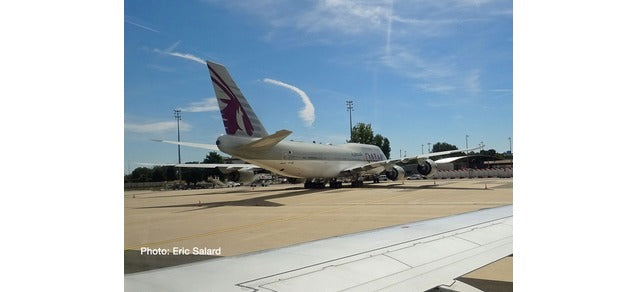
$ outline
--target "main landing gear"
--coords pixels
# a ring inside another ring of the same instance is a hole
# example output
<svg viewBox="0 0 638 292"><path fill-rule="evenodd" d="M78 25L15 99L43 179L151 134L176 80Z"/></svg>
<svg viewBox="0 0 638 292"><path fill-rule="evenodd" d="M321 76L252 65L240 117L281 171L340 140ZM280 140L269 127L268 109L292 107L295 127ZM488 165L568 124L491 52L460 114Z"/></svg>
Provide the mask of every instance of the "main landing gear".
<svg viewBox="0 0 638 292"><path fill-rule="evenodd" d="M304 184L304 188L307 189L322 189L326 188L326 182L325 180L317 179L307 179L305 183ZM337 189L338 188L342 188L343 186L343 182L335 179L331 179L329 182L329 188ZM364 183L362 179L361 178L357 178L352 180L351 185L352 188L356 188L363 187Z"/></svg>
<svg viewBox="0 0 638 292"><path fill-rule="evenodd" d="M354 188L359 187L363 187L363 181L355 180L357 181L352 181L351 186L352 187Z"/></svg>
<svg viewBox="0 0 638 292"><path fill-rule="evenodd" d="M326 187L326 185L325 181L319 181L306 181L304 184L304 188L307 189L322 189ZM332 179L329 183L329 187L332 188L341 188L343 185L341 181L333 180Z"/></svg>

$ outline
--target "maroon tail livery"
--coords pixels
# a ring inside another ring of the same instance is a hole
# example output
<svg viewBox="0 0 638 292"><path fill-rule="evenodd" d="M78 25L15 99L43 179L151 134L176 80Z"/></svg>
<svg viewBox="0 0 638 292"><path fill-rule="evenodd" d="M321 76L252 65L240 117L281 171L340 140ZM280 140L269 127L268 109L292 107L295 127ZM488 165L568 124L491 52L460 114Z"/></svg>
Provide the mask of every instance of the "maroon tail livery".
<svg viewBox="0 0 638 292"><path fill-rule="evenodd" d="M232 135L254 137L264 137L268 135L263 126L239 89L232 79L225 67L207 60L207 64L213 84L225 128L228 135Z"/></svg>

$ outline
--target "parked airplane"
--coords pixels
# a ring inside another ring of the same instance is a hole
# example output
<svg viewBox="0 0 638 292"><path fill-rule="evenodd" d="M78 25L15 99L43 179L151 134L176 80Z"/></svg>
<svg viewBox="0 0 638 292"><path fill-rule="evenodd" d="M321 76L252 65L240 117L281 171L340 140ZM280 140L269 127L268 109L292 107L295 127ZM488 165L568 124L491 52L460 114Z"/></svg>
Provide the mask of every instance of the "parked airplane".
<svg viewBox="0 0 638 292"><path fill-rule="evenodd" d="M353 143L338 145L307 143L283 140L293 132L281 129L273 134L268 134L252 108L224 66L207 60L207 65L219 105L226 133L218 138L215 145L196 143L160 140L161 142L221 151L250 163L241 166L224 164L175 165L179 167L219 167L223 171L235 171L239 173L238 177L249 180L254 176L254 168L259 167L286 177L304 179L306 188L324 188L327 181L332 188L341 187L343 181L351 181L353 187L362 186L364 176L384 174L391 180L405 180L405 170L396 163L416 161L418 172L426 177L432 177L437 171L437 164L431 157L480 149L482 145L476 148L446 151L388 160L378 146Z"/></svg>

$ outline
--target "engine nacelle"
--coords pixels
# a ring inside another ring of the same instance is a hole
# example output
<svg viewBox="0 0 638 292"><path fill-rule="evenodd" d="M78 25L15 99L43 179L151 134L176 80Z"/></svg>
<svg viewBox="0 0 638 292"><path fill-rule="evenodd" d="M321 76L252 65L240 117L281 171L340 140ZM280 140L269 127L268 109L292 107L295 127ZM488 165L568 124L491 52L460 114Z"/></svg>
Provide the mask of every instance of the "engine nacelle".
<svg viewBox="0 0 638 292"><path fill-rule="evenodd" d="M253 181L255 177L255 173L253 171L249 170L237 170L239 171L234 171L228 174L227 178L232 181L244 184L249 183Z"/></svg>
<svg viewBox="0 0 638 292"><path fill-rule="evenodd" d="M432 160L431 159L427 159L422 163L424 164L418 164L417 166L417 170L420 174L425 176L428 177L435 175L438 171L436 163Z"/></svg>
<svg viewBox="0 0 638 292"><path fill-rule="evenodd" d="M399 180L404 180L405 176L405 172L403 168L395 165L396 166L393 166L391 170L385 172L387 178L394 181Z"/></svg>

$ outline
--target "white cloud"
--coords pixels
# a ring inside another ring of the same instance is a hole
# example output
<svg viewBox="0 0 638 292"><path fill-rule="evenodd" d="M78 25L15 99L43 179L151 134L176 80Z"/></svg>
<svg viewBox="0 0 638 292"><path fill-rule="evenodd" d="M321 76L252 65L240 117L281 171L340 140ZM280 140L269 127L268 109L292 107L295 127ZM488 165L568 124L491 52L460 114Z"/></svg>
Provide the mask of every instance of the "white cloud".
<svg viewBox="0 0 638 292"><path fill-rule="evenodd" d="M182 111L187 112L204 112L219 111L219 107L216 98L207 98L202 101L190 103L187 107L183 108L181 108Z"/></svg>
<svg viewBox="0 0 638 292"><path fill-rule="evenodd" d="M166 54L178 57L197 62L205 65L206 63L204 60L198 57L191 54L187 54L176 52L171 52Z"/></svg>
<svg viewBox="0 0 638 292"><path fill-rule="evenodd" d="M364 32L377 31L385 32L389 18L392 13L387 1L378 1L356 2L344 0L325 0L319 2L314 9L300 15L297 21L297 26L305 30L313 32L328 30L349 34L356 34Z"/></svg>
<svg viewBox="0 0 638 292"><path fill-rule="evenodd" d="M140 124L125 123L124 127L126 131L138 133L162 133L170 131L177 131L177 121L165 121L163 122L156 122L152 123ZM180 122L180 131L189 131L191 128L190 124L184 122Z"/></svg>
<svg viewBox="0 0 638 292"><path fill-rule="evenodd" d="M468 92L473 93L471 94L476 94L481 92L481 86L480 81L481 75L479 70L472 70L466 79L466 84Z"/></svg>
<svg viewBox="0 0 638 292"><path fill-rule="evenodd" d="M306 126L311 126L314 122L315 118L314 107L306 93L300 89L296 87L286 83L279 81L267 78L263 79L264 82L272 84L286 88L291 90L298 94L304 104L305 105L303 109L299 111L299 117L305 122Z"/></svg>
<svg viewBox="0 0 638 292"><path fill-rule="evenodd" d="M430 1L412 0L370 0L362 1L340 0L319 0L309 5L298 5L296 1L287 0L269 1L229 1L208 0L253 14L270 24L266 39L276 42L278 37L288 41L286 29L305 31L304 36L313 35L302 40L333 44L345 46L360 45L366 47L360 54L366 63L387 68L389 72L412 79L414 86L430 92L448 95L460 91L472 94L481 93L481 72L467 67L466 50L463 44L441 50L432 50L428 43L441 41L446 42L458 35L466 34L474 24L481 25L510 16L503 12L511 11L511 1L477 0Z"/></svg>

